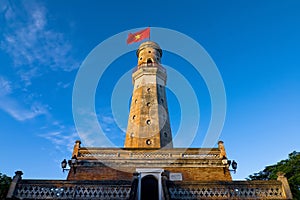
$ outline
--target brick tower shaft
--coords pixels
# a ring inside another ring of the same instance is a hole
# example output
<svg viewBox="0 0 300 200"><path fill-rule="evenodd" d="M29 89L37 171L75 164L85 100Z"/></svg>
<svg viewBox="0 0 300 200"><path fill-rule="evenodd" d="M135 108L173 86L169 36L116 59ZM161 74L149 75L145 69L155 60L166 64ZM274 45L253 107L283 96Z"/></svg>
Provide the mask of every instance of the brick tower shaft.
<svg viewBox="0 0 300 200"><path fill-rule="evenodd" d="M132 77L134 86L126 135L124 147L127 148L173 148L172 139L172 135L170 126L168 109L167 104L165 86L167 77L165 68L160 63L162 55L162 50L157 43L150 41L142 43L137 51L138 65L133 72Z"/></svg>

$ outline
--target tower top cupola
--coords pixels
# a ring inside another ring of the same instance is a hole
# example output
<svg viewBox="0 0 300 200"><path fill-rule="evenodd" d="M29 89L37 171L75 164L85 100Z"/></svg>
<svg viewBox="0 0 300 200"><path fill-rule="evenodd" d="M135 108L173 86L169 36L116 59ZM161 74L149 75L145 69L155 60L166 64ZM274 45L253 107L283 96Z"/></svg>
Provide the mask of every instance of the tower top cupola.
<svg viewBox="0 0 300 200"><path fill-rule="evenodd" d="M160 64L162 55L162 50L158 44L152 41L146 41L140 45L136 53L136 54L138 58L138 65L145 64L153 63Z"/></svg>

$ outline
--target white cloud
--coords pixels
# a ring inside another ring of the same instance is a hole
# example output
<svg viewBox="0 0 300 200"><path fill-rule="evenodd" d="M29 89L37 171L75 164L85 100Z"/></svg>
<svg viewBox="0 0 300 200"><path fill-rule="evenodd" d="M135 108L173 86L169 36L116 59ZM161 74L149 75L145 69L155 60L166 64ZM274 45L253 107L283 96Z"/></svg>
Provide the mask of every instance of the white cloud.
<svg viewBox="0 0 300 200"><path fill-rule="evenodd" d="M38 72L38 68L37 67L33 67L33 68L28 69L25 71L21 71L23 70L18 71L19 73L19 75L22 81L24 82L25 86L25 87L31 85L31 79L34 77L40 76L42 74Z"/></svg>
<svg viewBox="0 0 300 200"><path fill-rule="evenodd" d="M47 11L45 7L32 1L21 4L17 6L13 5L18 3L13 2L2 4L2 9L4 13L4 21L5 27L2 35L3 39L0 43L0 48L8 53L12 58L15 67L23 66L17 71L26 85L30 85L30 80L34 77L41 75L49 70L56 70L71 71L79 67L79 62L72 56L72 46L71 44L62 32L49 28L47 17Z"/></svg>
<svg viewBox="0 0 300 200"><path fill-rule="evenodd" d="M11 88L11 83L7 80L4 78L0 76L0 97L3 96L4 96L11 93L12 87Z"/></svg>
<svg viewBox="0 0 300 200"><path fill-rule="evenodd" d="M120 141L124 142L123 141L125 137L126 128L122 127L119 127L112 113L102 113L98 114L99 123L106 136L110 138L111 139L113 143L120 143Z"/></svg>
<svg viewBox="0 0 300 200"><path fill-rule="evenodd" d="M48 114L47 108L48 107L35 102L32 106L28 107L25 106L21 104L16 100L15 99L8 96L1 96L0 99L0 109L4 111L14 118L15 119L19 121L23 121L35 118L35 117Z"/></svg>
<svg viewBox="0 0 300 200"><path fill-rule="evenodd" d="M109 114L105 115L100 115L100 118L101 120L105 125L110 126L115 123L115 119L110 115L112 114L108 115Z"/></svg>
<svg viewBox="0 0 300 200"><path fill-rule="evenodd" d="M67 83L65 83L60 81L60 82L57 83L57 86L64 89L69 87L70 85L71 87L71 82Z"/></svg>
<svg viewBox="0 0 300 200"><path fill-rule="evenodd" d="M103 122L94 121L94 113L80 110L80 114L84 116L82 121L79 124L78 131L74 128L69 127L64 125L60 122L54 119L53 122L47 126L41 128L42 132L46 132L38 135L50 141L54 144L56 149L63 151L67 148L71 152L75 141L79 139L81 140L83 146L94 147L116 147L113 143L115 141L110 141L106 134L111 134L114 136L109 138L122 140L123 143L124 135L119 130L117 131L114 121L113 117L106 115L102 115L97 117ZM105 135L99 134L99 127L100 123L103 131Z"/></svg>
<svg viewBox="0 0 300 200"><path fill-rule="evenodd" d="M33 102L31 106L27 106L21 103L16 99L18 98L14 98L10 95L13 91L12 85L11 82L0 76L0 109L4 111L14 118L15 119L19 121L24 121L30 119L32 119L40 115L43 115L48 114L47 108L48 107L37 102Z"/></svg>
<svg viewBox="0 0 300 200"><path fill-rule="evenodd" d="M75 119L76 127L81 140L84 145L92 147L116 147L114 139L124 139L121 131L117 129L114 123L114 119L107 115L103 113L98 117L93 111L80 109L75 109L74 114L74 115L78 117L73 118Z"/></svg>
<svg viewBox="0 0 300 200"><path fill-rule="evenodd" d="M98 121L95 121L95 113L86 111L81 111L81 116L85 116L79 121L77 121L77 126L79 135L83 143L88 146L92 146L97 147L95 146L101 147L110 146L105 140L107 139L101 134L99 134L99 125Z"/></svg>
<svg viewBox="0 0 300 200"><path fill-rule="evenodd" d="M77 133L75 129L74 131L74 128L60 129L59 128L56 130L50 131L46 133L40 134L38 135L41 137L46 139L50 141L54 144L55 148L62 151L68 150L71 152L72 152L74 143L79 138Z"/></svg>

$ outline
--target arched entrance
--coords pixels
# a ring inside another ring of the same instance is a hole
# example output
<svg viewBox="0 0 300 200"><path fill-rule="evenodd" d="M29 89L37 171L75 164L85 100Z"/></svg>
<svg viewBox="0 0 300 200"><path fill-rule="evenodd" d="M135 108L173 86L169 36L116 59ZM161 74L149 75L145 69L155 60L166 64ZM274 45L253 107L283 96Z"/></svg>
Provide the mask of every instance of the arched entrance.
<svg viewBox="0 0 300 200"><path fill-rule="evenodd" d="M158 184L158 180L152 175L145 175L141 180L141 200L158 200L159 198Z"/></svg>

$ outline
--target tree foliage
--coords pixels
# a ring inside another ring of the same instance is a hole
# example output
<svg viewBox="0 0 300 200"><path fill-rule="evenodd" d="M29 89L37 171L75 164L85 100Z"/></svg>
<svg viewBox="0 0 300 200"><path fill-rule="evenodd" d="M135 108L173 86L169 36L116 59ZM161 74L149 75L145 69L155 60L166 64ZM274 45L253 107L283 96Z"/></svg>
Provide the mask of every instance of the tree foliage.
<svg viewBox="0 0 300 200"><path fill-rule="evenodd" d="M299 152L293 151L295 152L290 153L288 159L279 161L277 164L265 167L265 169L259 172L249 176L248 180L272 180L277 179L277 173L280 172L284 172L286 177L288 180L291 190L294 199L300 199L300 152Z"/></svg>
<svg viewBox="0 0 300 200"><path fill-rule="evenodd" d="M12 180L11 178L1 173L0 174L0 199L5 199L9 188L10 184Z"/></svg>

